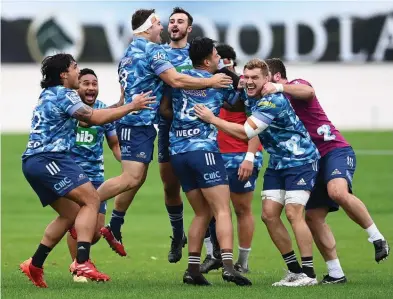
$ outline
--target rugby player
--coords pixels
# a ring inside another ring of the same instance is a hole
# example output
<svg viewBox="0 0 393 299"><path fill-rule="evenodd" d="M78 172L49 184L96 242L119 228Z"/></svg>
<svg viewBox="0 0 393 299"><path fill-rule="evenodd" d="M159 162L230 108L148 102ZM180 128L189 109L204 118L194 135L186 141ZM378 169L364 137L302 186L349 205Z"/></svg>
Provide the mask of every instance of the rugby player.
<svg viewBox="0 0 393 299"><path fill-rule="evenodd" d="M231 220L230 201L230 194L228 186L228 179L224 162L219 152L217 141L217 130L212 126L203 122L196 117L193 110L194 105L202 103L218 114L224 100L233 105L240 93L231 87L223 89L208 88L196 90L174 89L171 95L166 94L161 107L161 114L173 120L170 130L170 160L176 175L180 180L181 185L195 213L195 216L189 229L188 240L189 259L188 268L183 277L183 282L187 284L200 285L210 285L200 271L200 259L203 240L209 221L213 215L216 220L218 241L220 245L223 264L222 276L225 281L229 281L241 286L252 285L250 281L234 270L233 261L233 229ZM197 78L211 78L217 69L220 57L215 48L214 41L208 38L198 38L191 41L189 53L194 69L182 71ZM171 114L171 105L174 109Z"/></svg>
<svg viewBox="0 0 393 299"><path fill-rule="evenodd" d="M362 201L352 194L352 182L356 167L356 155L350 145L332 123L327 116L319 102L314 89L308 81L302 79L288 80L284 63L280 59L274 58L267 60L272 77L272 83L265 84L262 90L262 95L274 93L278 90L283 91L288 97L297 115L304 124L321 155L319 172L315 188L312 192L306 207L306 218L316 244L327 265L328 273L321 282L322 284L345 283L346 279L337 255L335 238L330 228L326 222L326 218L329 212L337 211L340 205L350 218L367 232L369 242L373 243L375 250L375 259L378 263L389 256L389 245L378 229Z"/></svg>
<svg viewBox="0 0 393 299"><path fill-rule="evenodd" d="M57 212L58 217L47 226L42 239L36 251L31 258L23 262L20 266L21 271L38 287L47 287L43 272L43 265L50 252L64 236L67 231L74 223L77 234L77 251L76 258L69 268L72 273L94 280L101 281L109 281L109 276L98 271L89 258L91 242L96 226L100 200L98 193L84 172L69 155L72 146L75 140L75 132L77 119L90 125L103 125L114 121L133 111L146 108L151 109L147 105L154 103L154 97L149 97L149 93L137 95L133 102L117 108L93 110L90 106L84 104L75 90L79 88L79 68L73 57L68 54L58 54L44 58L41 67L42 78L41 85L43 89L40 95L31 120L31 128L26 150L22 156L22 170L27 180L40 199L43 206L49 205Z"/></svg>
<svg viewBox="0 0 393 299"><path fill-rule="evenodd" d="M117 124L117 132L121 148L122 174L106 181L99 187L98 192L102 201L116 196L110 224L101 229L101 233L113 250L121 256L125 256L126 252L122 242L121 227L124 222L124 216L136 193L143 184L146 178L149 164L151 162L154 149L154 141L157 134L154 124L158 123L159 118L158 111L163 91L164 82L172 87L194 89L210 87L225 87L232 83L231 79L227 76L220 74L210 78L197 78L178 73L169 60L165 50L160 44L163 27L154 10L139 9L132 16L132 26L134 37L120 62L118 69L120 84L125 93L125 103L131 103L136 95L147 90L153 90L153 94L157 100L150 111L131 113L122 118Z"/></svg>
<svg viewBox="0 0 393 299"><path fill-rule="evenodd" d="M248 142L233 137L219 130L217 138L219 148L223 158L228 175L231 200L237 217L237 222L239 254L235 267L236 270L242 273L246 273L249 271L248 262L254 230L254 218L252 212L252 200L259 171L262 166L262 148L258 137L256 136ZM201 266L201 273L207 273L211 270L220 268L222 264L221 259L215 257L212 249L217 247L215 228L215 223L211 223L205 237L205 245L207 250L207 254ZM244 124L247 118L245 111L245 106L243 101L237 101L235 106L230 109L221 108L219 116L222 119L240 124ZM230 45L224 44L219 44L216 48L221 58L221 69L224 68L236 74L236 53ZM212 235L213 243L210 239L210 230L212 230Z"/></svg>
<svg viewBox="0 0 393 299"><path fill-rule="evenodd" d="M250 107L252 114L243 125L229 122L217 117L207 108L197 104L194 109L198 117L215 126L226 133L243 140L248 140L258 136L270 156L268 166L264 175L264 182L262 195L263 203L262 219L265 223L272 239L288 266L288 272L282 280L273 284L273 286L301 286L316 285L317 281L313 266L312 249L312 236L303 216L304 207L308 201L317 173L317 164L320 157L318 152L303 124L296 116L288 101L282 93L261 97L262 86L269 81L269 70L266 63L258 59L253 59L244 66L244 80L246 84L247 97L246 105ZM292 227L302 258L302 268L298 263L287 231L280 218L281 213L284 208L288 219Z"/></svg>
<svg viewBox="0 0 393 299"><path fill-rule="evenodd" d="M184 231L183 218L183 203L180 194L180 183L178 179L175 175L170 161L169 146L169 132L171 121L160 116L158 136L158 159L161 179L164 187L164 195L165 203L172 229L172 233L170 250L168 254L168 261L171 263L177 263L182 257L182 249L187 242ZM187 69L193 68L192 63L189 57L189 44L187 43L189 34L192 30L193 17L188 12L181 8L175 6L169 18L168 31L170 43L164 47L167 53L169 60L178 72Z"/></svg>
<svg viewBox="0 0 393 299"><path fill-rule="evenodd" d="M109 123L102 126L96 126L84 127L80 125L77 128L77 134L75 143L71 150L71 157L82 169L96 189L104 182L104 164L103 149L104 135L107 143L117 161L121 160L119 144L114 123ZM97 99L99 92L98 77L92 69L85 68L80 70L79 79L79 86L78 93L83 102L94 109L100 109L107 108L106 104ZM100 230L105 224L105 217L107 206L107 202L101 202L98 215L96 229L93 237L92 244L97 243L101 237ZM67 242L72 260L76 259L77 237L73 226L67 238ZM85 277L74 274L73 278L75 282L88 282Z"/></svg>

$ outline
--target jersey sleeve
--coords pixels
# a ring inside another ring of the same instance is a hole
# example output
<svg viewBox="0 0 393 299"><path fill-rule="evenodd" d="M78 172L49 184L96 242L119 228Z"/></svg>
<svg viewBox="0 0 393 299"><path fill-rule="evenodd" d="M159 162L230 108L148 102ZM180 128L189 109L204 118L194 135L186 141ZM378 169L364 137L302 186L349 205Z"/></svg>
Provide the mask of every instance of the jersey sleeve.
<svg viewBox="0 0 393 299"><path fill-rule="evenodd" d="M64 94L59 96L59 101L58 103L61 109L66 113L71 116L73 115L76 110L85 105L82 101L78 94L75 90L67 90Z"/></svg>
<svg viewBox="0 0 393 299"><path fill-rule="evenodd" d="M151 46L146 48L149 63L152 69L157 76L161 74L163 72L169 69L175 67L169 62L167 54L165 50L162 46L155 44Z"/></svg>
<svg viewBox="0 0 393 299"><path fill-rule="evenodd" d="M226 102L232 106L236 103L240 96L241 92L236 90L231 86L230 88L225 89L224 94L225 94L224 98Z"/></svg>
<svg viewBox="0 0 393 299"><path fill-rule="evenodd" d="M283 95L281 94L274 94L267 97L264 97L256 102L256 106L252 110L252 115L261 121L269 125L274 119L278 116L282 109L282 105Z"/></svg>
<svg viewBox="0 0 393 299"><path fill-rule="evenodd" d="M226 68L223 68L219 70L215 73L223 73L232 78L233 84L228 87L229 88L223 89L224 96L224 100L229 104L234 105L239 98L241 93L241 92L237 90L237 86L239 85L240 77L236 74L234 72L230 71Z"/></svg>
<svg viewBox="0 0 393 299"><path fill-rule="evenodd" d="M113 136L117 134L115 124L113 123L108 123L104 125L105 133L106 136L108 137Z"/></svg>
<svg viewBox="0 0 393 299"><path fill-rule="evenodd" d="M287 84L302 84L307 85L311 87L313 86L307 81L302 79L296 79L291 81Z"/></svg>

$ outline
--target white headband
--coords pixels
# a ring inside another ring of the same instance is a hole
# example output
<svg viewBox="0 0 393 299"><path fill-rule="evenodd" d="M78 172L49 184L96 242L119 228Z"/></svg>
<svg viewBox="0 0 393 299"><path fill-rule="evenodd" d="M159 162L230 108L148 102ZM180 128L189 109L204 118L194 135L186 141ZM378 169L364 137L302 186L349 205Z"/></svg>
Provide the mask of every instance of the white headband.
<svg viewBox="0 0 393 299"><path fill-rule="evenodd" d="M149 29L153 24L152 19L155 18L157 20L159 20L158 15L157 15L154 13L153 12L141 26L134 30L133 29L133 34L140 33L141 33Z"/></svg>

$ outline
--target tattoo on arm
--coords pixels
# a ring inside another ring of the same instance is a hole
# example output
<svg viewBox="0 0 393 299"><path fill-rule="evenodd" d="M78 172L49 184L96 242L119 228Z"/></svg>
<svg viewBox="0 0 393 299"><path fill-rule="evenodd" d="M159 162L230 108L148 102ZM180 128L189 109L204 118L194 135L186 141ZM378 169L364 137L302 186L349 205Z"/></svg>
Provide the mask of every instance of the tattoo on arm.
<svg viewBox="0 0 393 299"><path fill-rule="evenodd" d="M84 105L78 109L74 112L72 116L76 119L82 121L89 123L93 113L93 109L90 106Z"/></svg>

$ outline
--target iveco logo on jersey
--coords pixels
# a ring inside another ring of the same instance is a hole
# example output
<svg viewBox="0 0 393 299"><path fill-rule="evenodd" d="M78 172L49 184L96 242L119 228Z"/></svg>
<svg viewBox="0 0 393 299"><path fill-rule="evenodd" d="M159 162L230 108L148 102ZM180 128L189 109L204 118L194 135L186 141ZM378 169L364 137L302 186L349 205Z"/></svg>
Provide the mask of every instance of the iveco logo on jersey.
<svg viewBox="0 0 393 299"><path fill-rule="evenodd" d="M212 181L210 180L220 179L221 177L219 171L214 171L216 172L206 173L205 172L204 177L205 181Z"/></svg>
<svg viewBox="0 0 393 299"><path fill-rule="evenodd" d="M29 141L27 147L27 148L32 149L33 149L37 148L41 146L41 142L39 141Z"/></svg>
<svg viewBox="0 0 393 299"><path fill-rule="evenodd" d="M189 137L197 135L200 133L200 129L196 128L195 129L181 130L176 130L176 137Z"/></svg>
<svg viewBox="0 0 393 299"><path fill-rule="evenodd" d="M59 182L54 185L55 190L59 191L60 190L71 185L72 183L70 179L71 178L66 177Z"/></svg>

